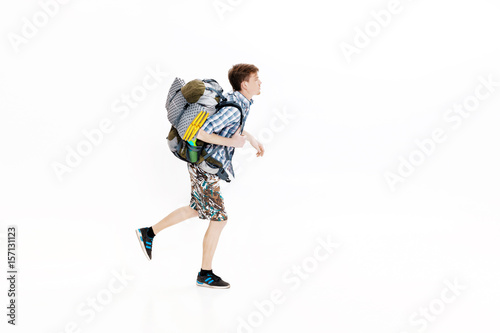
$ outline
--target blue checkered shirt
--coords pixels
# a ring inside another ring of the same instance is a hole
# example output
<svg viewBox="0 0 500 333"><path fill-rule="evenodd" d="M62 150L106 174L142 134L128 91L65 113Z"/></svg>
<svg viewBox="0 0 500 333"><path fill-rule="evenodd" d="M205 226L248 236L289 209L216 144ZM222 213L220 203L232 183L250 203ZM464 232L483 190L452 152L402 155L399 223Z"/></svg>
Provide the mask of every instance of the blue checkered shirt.
<svg viewBox="0 0 500 333"><path fill-rule="evenodd" d="M234 107L225 107L220 110L209 117L201 128L201 129L209 134L215 133L216 134L228 138L233 136L240 124L240 113L238 109ZM226 172L234 177L234 172L231 160L225 153L226 147L231 158L234 152L234 147L229 147L206 143L205 150L207 154L213 153L211 157L220 162ZM241 106L243 116L245 121L250 110L250 107L253 103L253 99L248 100L244 95L237 91L235 92L231 92L225 95L228 101L234 102Z"/></svg>

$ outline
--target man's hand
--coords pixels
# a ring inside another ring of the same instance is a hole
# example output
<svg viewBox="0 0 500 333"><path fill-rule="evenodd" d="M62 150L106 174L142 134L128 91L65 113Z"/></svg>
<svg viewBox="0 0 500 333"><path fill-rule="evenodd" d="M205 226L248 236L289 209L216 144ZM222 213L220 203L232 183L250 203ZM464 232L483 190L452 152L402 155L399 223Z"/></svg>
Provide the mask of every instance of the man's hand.
<svg viewBox="0 0 500 333"><path fill-rule="evenodd" d="M257 154L256 155L257 157L265 155L264 154L264 147L258 140L253 137L251 137L251 139L249 141L252 146L257 150Z"/></svg>
<svg viewBox="0 0 500 333"><path fill-rule="evenodd" d="M249 141L252 146L257 150L257 154L256 155L257 157L262 156L263 156L264 152L264 148L262 144L252 135L249 133L245 131L243 131L244 135L247 137L247 141Z"/></svg>
<svg viewBox="0 0 500 333"><path fill-rule="evenodd" d="M231 145L236 148L240 148L244 146L246 140L246 136L245 135L241 135L240 133L241 125L236 131L231 138L232 142L232 144Z"/></svg>

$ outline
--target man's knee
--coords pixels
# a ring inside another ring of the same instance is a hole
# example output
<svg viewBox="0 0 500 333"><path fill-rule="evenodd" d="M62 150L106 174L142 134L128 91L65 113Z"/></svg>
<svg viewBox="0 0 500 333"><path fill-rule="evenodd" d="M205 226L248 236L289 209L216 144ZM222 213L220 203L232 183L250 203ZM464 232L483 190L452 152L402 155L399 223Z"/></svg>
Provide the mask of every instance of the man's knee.
<svg viewBox="0 0 500 333"><path fill-rule="evenodd" d="M222 228L224 228L225 227L227 223L227 219L225 220L220 220L222 221L216 220L211 220L212 224L214 224L219 227Z"/></svg>

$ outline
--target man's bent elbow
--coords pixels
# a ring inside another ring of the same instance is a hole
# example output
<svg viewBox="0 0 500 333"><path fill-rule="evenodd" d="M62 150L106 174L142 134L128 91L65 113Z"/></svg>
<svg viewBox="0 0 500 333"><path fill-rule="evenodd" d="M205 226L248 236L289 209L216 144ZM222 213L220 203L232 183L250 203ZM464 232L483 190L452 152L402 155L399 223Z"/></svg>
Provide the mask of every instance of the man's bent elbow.
<svg viewBox="0 0 500 333"><path fill-rule="evenodd" d="M205 141L206 143L207 139L207 138L209 134L206 132L200 129L198 132L197 136L197 140L198 139L202 141Z"/></svg>
<svg viewBox="0 0 500 333"><path fill-rule="evenodd" d="M217 144L217 143L213 135L208 133L207 132L200 129L197 134L196 138L204 142L212 144Z"/></svg>

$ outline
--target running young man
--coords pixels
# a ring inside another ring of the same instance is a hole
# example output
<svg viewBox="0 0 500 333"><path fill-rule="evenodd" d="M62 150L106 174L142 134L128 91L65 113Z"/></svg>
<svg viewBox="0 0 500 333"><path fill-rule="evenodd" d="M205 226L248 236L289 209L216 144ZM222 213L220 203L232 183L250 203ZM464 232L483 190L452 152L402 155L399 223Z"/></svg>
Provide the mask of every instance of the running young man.
<svg viewBox="0 0 500 333"><path fill-rule="evenodd" d="M225 107L208 118L197 134L198 139L207 143L205 150L211 156L198 165L188 163L188 169L191 180L191 197L190 204L175 210L152 227L135 230L141 246L148 259L152 260L152 247L154 238L161 230L193 217L210 220L203 242L203 252L201 269L197 277L197 285L214 288L229 288L230 284L224 281L212 272L212 261L217 245L219 237L228 220L220 190L221 173L214 163L222 166L222 175L234 174L231 159L235 148L241 148L247 140L257 151L256 157L263 156L265 147L246 130L240 136L240 111L234 107ZM250 64L237 64L230 69L228 75L233 91L226 95L227 99L241 106L243 116L245 121L253 102L252 97L260 94L260 88L261 82L258 76L258 68Z"/></svg>

